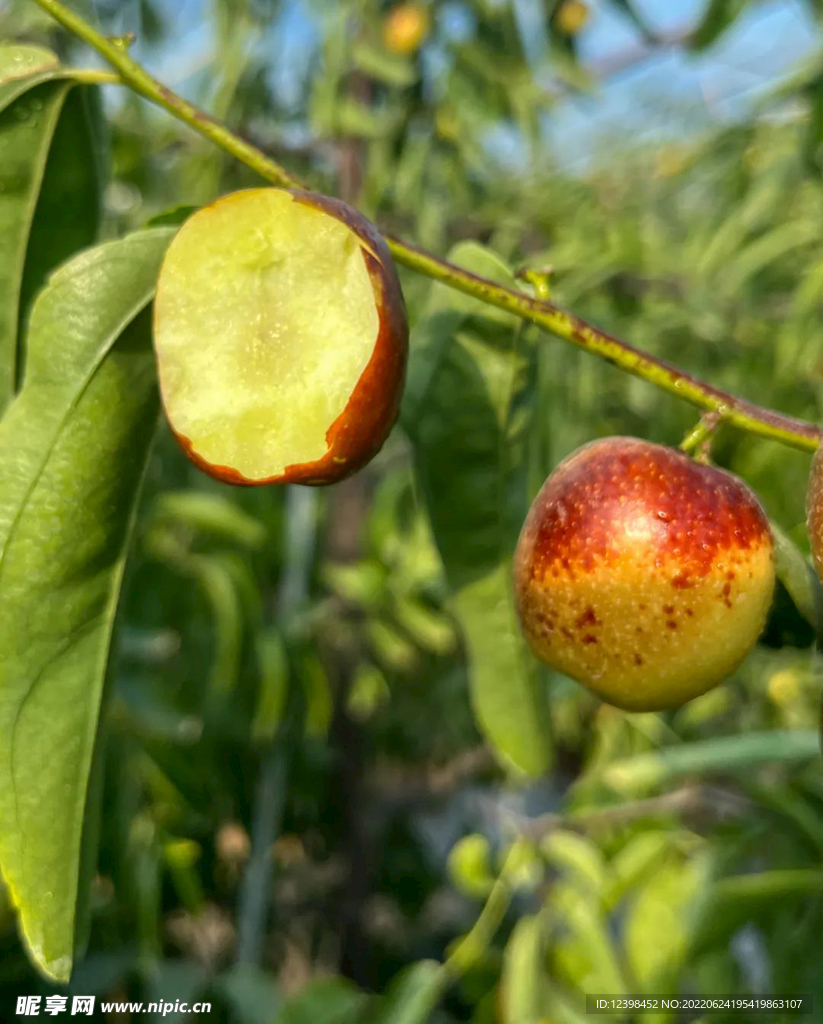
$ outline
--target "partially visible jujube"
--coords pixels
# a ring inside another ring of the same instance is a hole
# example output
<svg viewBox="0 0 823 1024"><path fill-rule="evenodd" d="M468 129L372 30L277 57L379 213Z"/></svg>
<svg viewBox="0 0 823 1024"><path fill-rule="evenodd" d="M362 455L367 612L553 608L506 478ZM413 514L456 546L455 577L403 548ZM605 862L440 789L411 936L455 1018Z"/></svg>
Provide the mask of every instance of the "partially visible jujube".
<svg viewBox="0 0 823 1024"><path fill-rule="evenodd" d="M823 579L823 445L817 449L813 458L811 468L807 493L807 526L811 550L815 566L819 576Z"/></svg>

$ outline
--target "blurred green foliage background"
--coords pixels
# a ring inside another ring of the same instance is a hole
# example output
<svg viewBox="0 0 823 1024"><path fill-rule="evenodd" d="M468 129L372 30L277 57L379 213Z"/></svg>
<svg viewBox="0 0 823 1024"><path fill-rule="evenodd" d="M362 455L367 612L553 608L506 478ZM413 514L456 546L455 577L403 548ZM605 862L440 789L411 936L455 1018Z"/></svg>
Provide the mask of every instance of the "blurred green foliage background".
<svg viewBox="0 0 823 1024"><path fill-rule="evenodd" d="M816 994L815 1020L823 1020L823 776L816 753L821 688L813 632L781 588L760 647L728 684L671 714L628 715L601 704L570 681L538 669L548 770L528 783L495 757L472 712L468 622L429 521L433 507L457 560L475 557L458 493L437 510L422 492L466 479L474 439L442 428L461 393L427 414L424 388L379 457L356 477L330 490L231 489L208 480L187 463L164 427L154 448L127 573L102 735L104 792L99 857L90 895L91 935L68 990L110 999L211 999L214 1019L247 1024L345 1024L349 1022L581 1024L584 992ZM438 253L488 261L485 245L512 270L547 269L553 299L613 333L745 397L815 421L820 417L823 271L823 67L818 2L770 4L804 20L807 47L730 111L690 95L650 96L632 74L674 52L675 75L769 13L739 0L691 5L678 33L658 30L654 3L486 0L406 5L415 32L402 36L390 4L369 0L208 0L176 6L152 0L75 0L108 34L136 33L133 53L181 91L321 189L345 197L384 227ZM696 419L694 410L555 340L469 309L461 338L510 334L530 352L527 427L522 430L530 496L561 457L590 438L622 432L676 445ZM177 206L197 206L257 180L219 151L128 92L106 88L111 160L102 237L116 237ZM772 518L802 546L807 455L723 430L714 457L751 483ZM48 44L71 62L88 65L89 55L26 0L0 6L2 36ZM7 908L0 933L0 1005L10 1008L17 993L55 991L29 967ZM423 278L403 273L416 361L449 301ZM498 930L463 944L505 863ZM608 16L622 33L612 61L587 57L586 37ZM635 104L633 119L590 130L618 86ZM440 996L427 964L454 956L459 976ZM465 502L489 501L482 479L466 483ZM508 701L507 677L485 683Z"/></svg>

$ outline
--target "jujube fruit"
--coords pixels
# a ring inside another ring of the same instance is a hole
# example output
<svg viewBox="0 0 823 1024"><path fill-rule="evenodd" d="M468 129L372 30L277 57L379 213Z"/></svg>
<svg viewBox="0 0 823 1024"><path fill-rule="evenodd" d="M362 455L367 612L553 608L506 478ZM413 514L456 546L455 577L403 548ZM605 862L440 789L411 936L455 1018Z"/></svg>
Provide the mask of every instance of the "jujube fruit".
<svg viewBox="0 0 823 1024"><path fill-rule="evenodd" d="M230 194L191 215L171 242L159 275L154 317L154 340L163 405L172 429L191 459L210 475L235 484L291 483L326 484L339 480L365 464L381 448L397 417L408 355L408 326L404 302L391 256L378 232L364 217L340 201L304 192L262 187Z"/></svg>
<svg viewBox="0 0 823 1024"><path fill-rule="evenodd" d="M515 557L515 598L524 633L535 653L549 665L584 684L609 703L633 711L658 710L680 705L720 683L740 665L762 631L774 588L773 540L767 519L752 491L733 474L696 462L679 451L633 438L613 437L583 446L561 463L548 478L532 504L519 539Z"/></svg>
<svg viewBox="0 0 823 1024"><path fill-rule="evenodd" d="M404 3L398 5L389 11L383 25L383 43L389 51L401 55L410 55L418 50L428 35L430 28L430 16L428 10L419 3Z"/></svg>
<svg viewBox="0 0 823 1024"><path fill-rule="evenodd" d="M819 446L815 453L812 462L807 493L807 526L811 550L816 570L819 576L823 579L823 446Z"/></svg>
<svg viewBox="0 0 823 1024"><path fill-rule="evenodd" d="M557 12L555 22L559 31L565 35L572 36L578 33L587 23L590 17L590 11L588 5L582 0L563 0Z"/></svg>

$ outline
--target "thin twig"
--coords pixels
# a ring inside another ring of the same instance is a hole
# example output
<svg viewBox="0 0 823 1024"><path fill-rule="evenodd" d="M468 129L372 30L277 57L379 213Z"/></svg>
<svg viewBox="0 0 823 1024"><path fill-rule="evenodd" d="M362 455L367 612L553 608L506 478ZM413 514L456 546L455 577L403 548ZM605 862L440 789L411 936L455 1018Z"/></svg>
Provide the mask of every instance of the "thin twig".
<svg viewBox="0 0 823 1024"><path fill-rule="evenodd" d="M823 432L817 425L778 413L742 399L713 386L663 360L651 356L545 300L536 299L463 270L396 237L385 236L396 262L486 303L508 311L650 383L707 411L721 413L724 421L741 429L803 450L814 451L823 439ZM120 47L102 35L59 0L34 0L41 8L100 53L118 71L125 85L164 109L272 183L284 187L303 187L301 182L271 158L152 77Z"/></svg>

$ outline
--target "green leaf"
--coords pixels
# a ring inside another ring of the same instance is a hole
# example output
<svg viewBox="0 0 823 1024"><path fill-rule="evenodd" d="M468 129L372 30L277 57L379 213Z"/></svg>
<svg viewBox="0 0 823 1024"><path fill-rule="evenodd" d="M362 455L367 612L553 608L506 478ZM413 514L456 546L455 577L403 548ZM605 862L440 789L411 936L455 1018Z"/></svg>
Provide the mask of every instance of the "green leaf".
<svg viewBox="0 0 823 1024"><path fill-rule="evenodd" d="M132 520L158 408L148 312L158 269L171 232L155 229L89 250L58 270L35 304L28 336L28 358L24 386L0 424L0 608L0 865L19 911L21 927L37 966L52 978L66 980L71 969L78 868L87 787L109 645Z"/></svg>
<svg viewBox="0 0 823 1024"><path fill-rule="evenodd" d="M415 332L404 423L414 442L417 473L468 650L471 690L476 719L502 758L522 772L539 776L549 764L550 750L545 689L539 683L536 663L522 639L512 598L511 559L528 505L528 437L535 413L534 388L536 377L534 345L511 315L483 306L479 301L434 285L427 315ZM451 261L513 288L513 276L495 256L475 243L462 243L449 255Z"/></svg>
<svg viewBox="0 0 823 1024"><path fill-rule="evenodd" d="M560 881L553 887L547 900L547 908L557 920L565 939L553 949L559 971L583 991L621 994L628 990L607 921L595 899L575 886Z"/></svg>
<svg viewBox="0 0 823 1024"><path fill-rule="evenodd" d="M645 19L638 10L633 0L611 0L612 5L626 16L648 41L654 41L655 34L646 23Z"/></svg>
<svg viewBox="0 0 823 1024"><path fill-rule="evenodd" d="M388 683L384 675L377 666L366 662L361 662L355 669L351 685L346 701L346 706L349 716L356 721L364 722L373 715L377 709L389 703L391 698L391 691Z"/></svg>
<svg viewBox="0 0 823 1024"><path fill-rule="evenodd" d="M414 84L418 77L414 63L401 56L392 54L361 41L352 48L352 61L357 68L376 80L388 86L400 88L404 88Z"/></svg>
<svg viewBox="0 0 823 1024"><path fill-rule="evenodd" d="M420 961L405 969L393 982L374 1016L370 1018L369 1024L426 1024L443 994L448 982L448 977L442 965L434 961Z"/></svg>
<svg viewBox="0 0 823 1024"><path fill-rule="evenodd" d="M215 556L187 555L182 565L198 583L209 603L213 618L214 632L212 660L207 687L208 698L215 713L219 714L226 700L234 691L238 683L243 645L244 621L240 595L233 575L223 560Z"/></svg>
<svg viewBox="0 0 823 1024"><path fill-rule="evenodd" d="M812 626L818 636L823 636L823 587L812 565L795 544L773 521L771 527L774 540L776 573L800 613Z"/></svg>
<svg viewBox="0 0 823 1024"><path fill-rule="evenodd" d="M279 632L273 626L261 631L256 638L256 650L260 679L257 701L252 727L252 737L257 742L269 742L273 740L280 726L285 712L289 690L289 666L284 642Z"/></svg>
<svg viewBox="0 0 823 1024"><path fill-rule="evenodd" d="M338 101L336 112L336 121L337 129L341 134L354 136L358 138L379 140L391 135L396 125L397 119L393 112L386 110L376 110L349 97L344 97Z"/></svg>
<svg viewBox="0 0 823 1024"><path fill-rule="evenodd" d="M604 906L608 909L613 909L625 895L639 884L670 851L678 833L671 831L645 831L630 838L626 844L610 862L610 872L603 898Z"/></svg>
<svg viewBox="0 0 823 1024"><path fill-rule="evenodd" d="M475 833L462 838L451 849L448 859L448 872L454 884L461 892L474 897L483 897L489 893L494 883L494 879L491 868L491 852L489 843L485 836Z"/></svg>
<svg viewBox="0 0 823 1024"><path fill-rule="evenodd" d="M540 843L541 853L553 867L562 871L568 880L573 884L581 887L599 900L606 883L607 871L603 857L599 849L585 837L564 829L553 829Z"/></svg>
<svg viewBox="0 0 823 1024"><path fill-rule="evenodd" d="M728 29L747 5L748 0L710 0L708 5L701 21L691 36L690 44L692 49L699 51L707 48L718 39L720 35Z"/></svg>
<svg viewBox="0 0 823 1024"><path fill-rule="evenodd" d="M546 949L546 922L544 914L521 917L514 929L505 949L501 982L501 1024L539 1024L544 1017L547 1004Z"/></svg>
<svg viewBox="0 0 823 1024"><path fill-rule="evenodd" d="M1 44L0 49L0 90L4 89L9 83L59 66L59 58L51 51L43 47L33 45Z"/></svg>
<svg viewBox="0 0 823 1024"><path fill-rule="evenodd" d="M368 997L349 982L339 977L316 978L308 983L299 995L289 1001L274 1018L273 1024L354 1024L360 1020L360 1015Z"/></svg>
<svg viewBox="0 0 823 1024"><path fill-rule="evenodd" d="M155 513L158 518L172 520L192 530L204 532L218 539L234 543L252 549L259 548L266 540L267 530L261 522L241 509L236 503L221 495L197 491L182 491L163 493L156 502Z"/></svg>
<svg viewBox="0 0 823 1024"><path fill-rule="evenodd" d="M672 854L649 875L633 901L625 923L625 948L628 962L642 992L665 992L686 960L693 931L705 901L709 900L713 912L715 907L713 894L709 886L708 861L702 856L685 859L682 855Z"/></svg>
<svg viewBox="0 0 823 1024"><path fill-rule="evenodd" d="M22 370L21 331L30 303L55 266L95 239L100 221L103 172L100 159L100 120L97 91L71 81L70 72L59 67L56 56L38 47L0 47L0 235L5 239L0 263L0 413L16 391Z"/></svg>
<svg viewBox="0 0 823 1024"><path fill-rule="evenodd" d="M640 793L685 775L718 772L750 771L755 766L773 761L777 763L808 760L820 756L818 732L810 729L763 731L701 741L670 747L651 753L613 762L604 770L603 779L609 785L623 793Z"/></svg>
<svg viewBox="0 0 823 1024"><path fill-rule="evenodd" d="M305 704L304 721L306 735L314 738L325 739L331 724L333 709L333 699L329 679L325 669L319 658L313 652L306 652L300 659L299 679L303 689Z"/></svg>
<svg viewBox="0 0 823 1024"><path fill-rule="evenodd" d="M777 907L797 906L812 899L818 901L823 890L823 873L819 869L804 868L766 871L724 878L713 886L711 902L705 909L693 940L694 952L698 953L708 949L726 945L730 936L748 921L771 917Z"/></svg>
<svg viewBox="0 0 823 1024"><path fill-rule="evenodd" d="M161 212L149 218L144 226L149 227L158 227L162 226L175 227L181 226L194 213L200 208L189 205L179 205Z"/></svg>
<svg viewBox="0 0 823 1024"><path fill-rule="evenodd" d="M262 968L249 964L236 964L216 980L214 987L221 995L233 1012L239 1024L271 1024L273 1007L280 1006L282 1002L278 986L270 973Z"/></svg>

